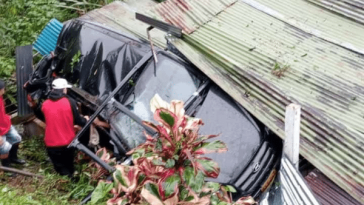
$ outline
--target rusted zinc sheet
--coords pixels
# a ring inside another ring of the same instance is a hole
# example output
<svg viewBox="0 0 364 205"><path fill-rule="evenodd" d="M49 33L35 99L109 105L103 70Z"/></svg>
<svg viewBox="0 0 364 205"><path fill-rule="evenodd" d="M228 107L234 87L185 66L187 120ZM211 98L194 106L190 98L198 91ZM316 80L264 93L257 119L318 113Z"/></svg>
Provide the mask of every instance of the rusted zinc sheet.
<svg viewBox="0 0 364 205"><path fill-rule="evenodd" d="M99 24L117 31L121 31L123 34L128 33L142 39L148 39L146 30L149 26L135 19L135 12L152 8L156 3L150 0L128 0L125 4L125 2L116 1L101 8L91 11L79 18L82 20ZM166 46L164 37L165 33L156 29L151 31L152 40L154 44L162 48Z"/></svg>
<svg viewBox="0 0 364 205"><path fill-rule="evenodd" d="M157 5L149 12L150 17L157 19L162 19L166 22L177 26L180 28L182 28L185 33L189 34L196 30L200 26L211 20L215 16L222 11L238 0L217 0L213 1L207 0L193 1L195 0L170 0Z"/></svg>
<svg viewBox="0 0 364 205"><path fill-rule="evenodd" d="M364 2L361 0L307 0L322 7L330 10L339 14L347 17L359 22L364 23Z"/></svg>
<svg viewBox="0 0 364 205"><path fill-rule="evenodd" d="M346 205L358 205L362 204L360 203L354 199L348 194L343 190L338 187L320 172L319 170L315 169L315 170L309 173L305 178L305 179L310 186L316 197L322 205L335 205L339 204Z"/></svg>
<svg viewBox="0 0 364 205"><path fill-rule="evenodd" d="M170 43L221 87L255 116L284 139L284 114L285 106L291 103L296 103L302 105L301 140L300 153L343 189L364 204L364 128L363 124L364 112L364 77L363 38L344 38L349 35L341 29L324 27L328 30L322 31L319 27L313 28L303 19L296 20L283 15L268 6L276 3L282 6L282 10L294 7L293 1L283 0L275 2L266 0L252 1L242 0L231 5L193 32L178 39L170 37ZM349 21L345 17L330 13L330 22L340 22L354 34L364 34L364 28L360 23ZM303 6L306 1L293 0L297 5L296 12L308 13ZM196 18L186 9L183 18ZM160 7L167 4L161 4L156 7ZM171 8L167 11L174 12ZM313 15L308 19L314 19ZM165 20L162 16L159 20ZM188 28L185 33L189 32Z"/></svg>
<svg viewBox="0 0 364 205"><path fill-rule="evenodd" d="M285 8L286 16L269 6L258 7L269 2L245 1L230 6L193 33L184 36L184 40L172 39L172 44L176 47L221 87L264 123L282 137L284 136L283 123L285 106L294 102L302 105L302 121L301 154L328 176L333 181L358 200L364 203L363 197L364 133L363 119L364 115L363 102L364 59L361 51L364 47L363 27L356 23L322 9L318 9L311 4L293 0L291 5L280 5ZM147 25L135 20L133 15L142 8L149 9L153 1L145 0L130 0L126 3L116 2L84 15L82 19L99 23L123 32L128 32L141 38L147 39L146 32ZM165 48L164 33L152 30L153 43ZM324 26L319 24L308 26L308 23L315 22L315 14L320 22L330 22ZM308 15L308 9L313 9L317 13L306 18L293 15ZM284 1L276 0L277 4ZM292 5L297 5L294 11ZM284 65L289 66L284 70Z"/></svg>

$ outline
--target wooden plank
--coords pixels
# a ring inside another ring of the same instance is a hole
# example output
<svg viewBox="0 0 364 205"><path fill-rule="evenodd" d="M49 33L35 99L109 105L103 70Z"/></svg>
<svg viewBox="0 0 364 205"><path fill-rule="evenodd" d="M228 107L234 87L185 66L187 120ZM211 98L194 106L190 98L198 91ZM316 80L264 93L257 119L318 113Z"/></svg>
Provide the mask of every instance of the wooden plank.
<svg viewBox="0 0 364 205"><path fill-rule="evenodd" d="M297 170L298 169L299 153L300 129L300 124L301 106L300 106L296 104L291 104L286 107L285 118L285 135L284 148L283 150L285 154L291 161Z"/></svg>

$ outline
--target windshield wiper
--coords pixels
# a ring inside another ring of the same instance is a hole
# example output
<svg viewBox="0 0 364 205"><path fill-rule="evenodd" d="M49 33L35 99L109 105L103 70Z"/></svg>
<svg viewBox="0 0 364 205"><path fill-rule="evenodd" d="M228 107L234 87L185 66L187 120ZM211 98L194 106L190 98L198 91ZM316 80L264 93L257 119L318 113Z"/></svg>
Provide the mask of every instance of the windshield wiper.
<svg viewBox="0 0 364 205"><path fill-rule="evenodd" d="M208 80L201 85L197 90L184 104L184 109L186 110L186 114L189 115L190 115L196 110L197 106L191 108L195 103L198 98L199 98L201 93L210 85L210 80Z"/></svg>

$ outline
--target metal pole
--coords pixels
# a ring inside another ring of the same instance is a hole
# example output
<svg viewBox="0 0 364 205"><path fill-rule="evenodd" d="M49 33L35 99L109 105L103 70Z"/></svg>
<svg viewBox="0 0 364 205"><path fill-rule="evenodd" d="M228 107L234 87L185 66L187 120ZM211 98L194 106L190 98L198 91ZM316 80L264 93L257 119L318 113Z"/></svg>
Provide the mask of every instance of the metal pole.
<svg viewBox="0 0 364 205"><path fill-rule="evenodd" d="M24 171L12 168L1 166L0 165L0 170L6 171L7 172L11 172L19 174L26 176L41 178L43 178L43 176L34 174L29 172Z"/></svg>
<svg viewBox="0 0 364 205"><path fill-rule="evenodd" d="M102 160L94 153L88 149L88 148L78 141L78 139L75 141L77 142L76 147L79 150L83 152L94 160L101 166L107 170L111 173L116 170L115 169L115 168L111 166Z"/></svg>
<svg viewBox="0 0 364 205"><path fill-rule="evenodd" d="M78 138L83 134L86 132L86 131L96 118L102 111L107 105L109 102L129 80L136 71L153 56L151 52L149 52L139 61L129 73L110 94L107 98L100 106L90 118L88 122L86 124L76 136L74 140L72 141L68 147L77 147L77 144L79 144Z"/></svg>

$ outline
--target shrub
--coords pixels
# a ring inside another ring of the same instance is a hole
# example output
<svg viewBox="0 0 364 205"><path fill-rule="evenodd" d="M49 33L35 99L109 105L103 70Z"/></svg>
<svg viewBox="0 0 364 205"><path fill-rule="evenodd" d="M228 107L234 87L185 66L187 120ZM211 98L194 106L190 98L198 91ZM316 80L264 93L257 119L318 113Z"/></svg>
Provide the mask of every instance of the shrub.
<svg viewBox="0 0 364 205"><path fill-rule="evenodd" d="M155 130L158 134L157 137L146 134L146 142L127 153L132 156L133 166L123 165L115 165L116 170L113 174L114 181L112 185L105 181L101 181L93 194L94 202L98 201L102 198L101 195L106 197L109 189L114 196L106 202L109 204L153 204L158 205L187 204L255 204L254 200L250 197L242 198L234 203L232 201L230 192L236 192L232 186L223 186L214 182L206 182L205 177L217 178L220 171L218 164L211 159L203 156L208 153L228 151L226 145L222 142L218 140L214 141L206 141L212 138L217 137L217 135L198 135L199 127L203 124L202 120L186 116L183 102L179 101L171 101L170 105L162 100L157 94L151 101L151 109L154 114L154 119L160 124L156 125L151 122L144 122L144 124Z"/></svg>

